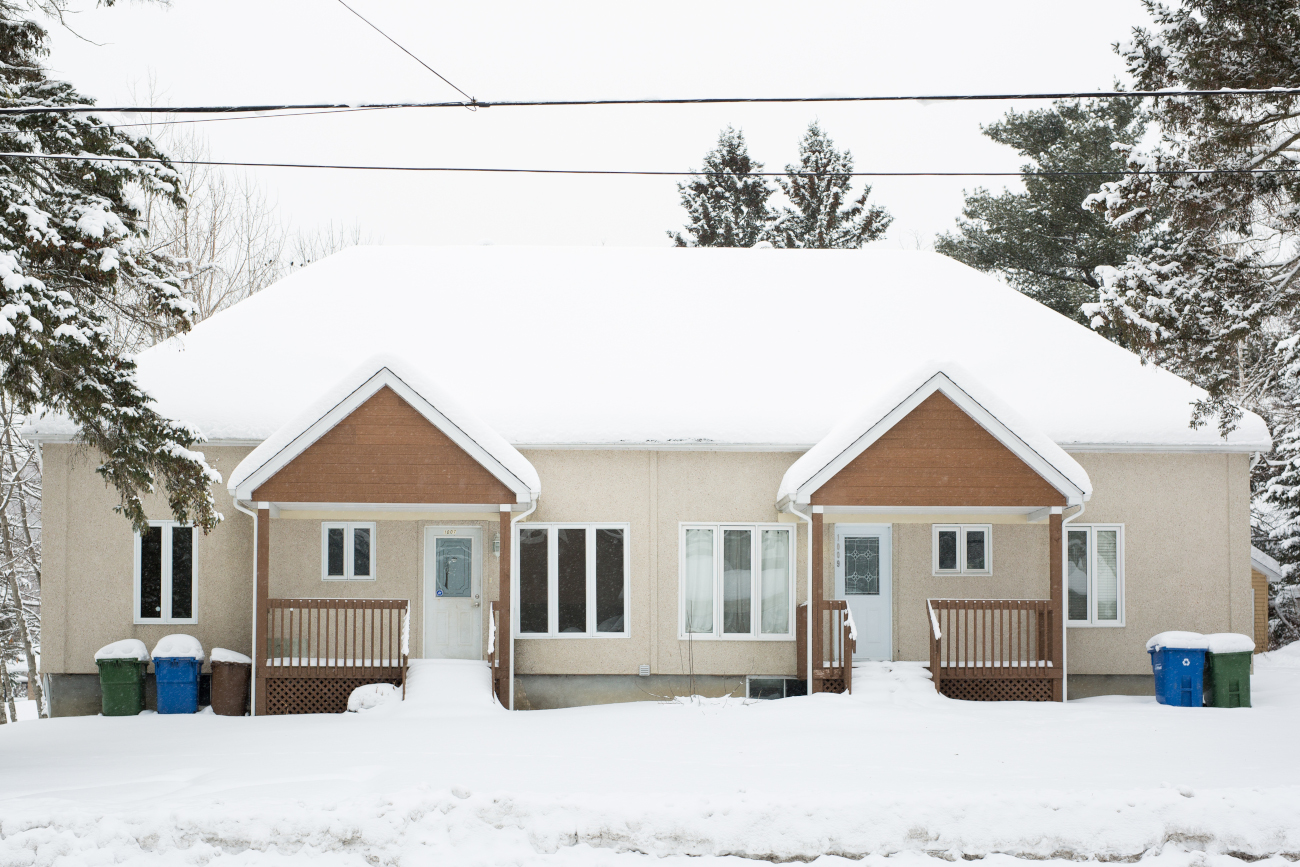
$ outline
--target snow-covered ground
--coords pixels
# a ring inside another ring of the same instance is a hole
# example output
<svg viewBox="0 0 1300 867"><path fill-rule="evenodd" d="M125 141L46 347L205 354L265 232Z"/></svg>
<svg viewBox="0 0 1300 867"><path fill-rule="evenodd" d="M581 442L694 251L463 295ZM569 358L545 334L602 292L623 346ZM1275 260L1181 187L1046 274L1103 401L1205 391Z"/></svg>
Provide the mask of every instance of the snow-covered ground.
<svg viewBox="0 0 1300 867"><path fill-rule="evenodd" d="M1253 709L1173 709L1142 698L1104 698L1057 704L953 702L936 696L918 666L873 664L856 671L857 694L748 703L736 700L684 700L512 714L490 705L485 667L475 663L425 663L413 668L407 702L340 716L225 718L212 715L66 719L21 723L0 729L0 865L148 863L261 865L308 859L317 864L494 864L707 863L854 858L905 867L963 856L1010 863L1008 859L1145 859L1154 867L1221 867L1240 858L1300 857L1300 752L1276 744L1300 722L1300 646L1257 658Z"/></svg>

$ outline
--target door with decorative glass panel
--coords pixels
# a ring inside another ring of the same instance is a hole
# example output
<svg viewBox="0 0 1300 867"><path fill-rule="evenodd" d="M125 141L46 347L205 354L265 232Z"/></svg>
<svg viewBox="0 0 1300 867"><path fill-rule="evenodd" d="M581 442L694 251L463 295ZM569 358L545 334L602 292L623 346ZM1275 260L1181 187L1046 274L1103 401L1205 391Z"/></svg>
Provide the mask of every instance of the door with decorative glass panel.
<svg viewBox="0 0 1300 867"><path fill-rule="evenodd" d="M479 528L431 526L425 528L424 561L424 658L482 659L481 544L482 534Z"/></svg>
<svg viewBox="0 0 1300 867"><path fill-rule="evenodd" d="M836 524L836 553L835 586L836 598L847 600L857 631L855 659L892 660L892 598L891 525Z"/></svg>

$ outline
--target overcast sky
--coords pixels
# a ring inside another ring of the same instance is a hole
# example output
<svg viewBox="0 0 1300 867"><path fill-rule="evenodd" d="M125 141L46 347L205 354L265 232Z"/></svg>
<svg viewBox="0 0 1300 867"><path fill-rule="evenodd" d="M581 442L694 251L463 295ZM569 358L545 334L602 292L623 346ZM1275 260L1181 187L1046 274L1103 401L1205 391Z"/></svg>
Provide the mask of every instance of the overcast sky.
<svg viewBox="0 0 1300 867"><path fill-rule="evenodd" d="M352 6L477 99L534 99L1007 92L1108 89L1124 68L1109 46L1145 20L1138 0L937 2L845 2L465 3L347 0ZM908 104L403 110L195 124L217 160L675 170L697 167L726 123L743 129L753 156L775 170L796 159L798 138L815 117L863 171L1002 171L1018 169L1020 157L980 135L979 124L998 119L1010 103ZM134 3L79 12L69 22L95 46L52 24L52 70L104 104L146 100L153 81L154 103L199 104L456 99L460 96L332 0L173 0L171 7ZM674 179L457 175L249 169L277 203L282 220L296 228L356 223L376 242L433 244L662 245L683 220ZM936 233L952 227L971 179L878 179L872 196L897 217L884 246L927 246Z"/></svg>

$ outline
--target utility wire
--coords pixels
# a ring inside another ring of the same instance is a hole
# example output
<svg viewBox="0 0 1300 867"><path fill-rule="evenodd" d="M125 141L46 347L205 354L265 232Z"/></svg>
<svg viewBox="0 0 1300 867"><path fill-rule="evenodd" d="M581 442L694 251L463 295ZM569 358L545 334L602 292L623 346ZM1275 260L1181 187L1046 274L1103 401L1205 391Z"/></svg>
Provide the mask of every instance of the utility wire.
<svg viewBox="0 0 1300 867"><path fill-rule="evenodd" d="M168 160L175 165L254 167L370 171L568 175L676 177L734 175L732 172L636 170L560 169L508 167L463 167L301 163L204 160ZM1218 168L1175 170L1103 171L1039 171L1031 172L1009 171L999 172L983 171L815 172L750 172L746 176L757 177L1008 177L1086 177L1142 175L1249 175L1300 172L1300 166L1273 169L1244 169ZM61 154L44 154L25 152L0 152L0 159L14 158L88 162L161 163L159 159L113 156Z"/></svg>
<svg viewBox="0 0 1300 867"><path fill-rule="evenodd" d="M1300 96L1300 87L1293 88L1194 90L1030 92L1024 93L784 97L647 98L643 99L537 100L480 101L472 98L467 102L306 103L190 106L97 106L89 105L0 107L0 115L19 115L41 113L144 113L209 114L339 109L472 108L510 107L574 107L674 105L769 104L892 102L953 102L1123 98L1263 96Z"/></svg>
<svg viewBox="0 0 1300 867"><path fill-rule="evenodd" d="M426 69L466 98L471 103L475 103L474 98L443 76L417 56L402 45L342 0L338 0L339 4L365 23L403 52L409 56Z"/></svg>
<svg viewBox="0 0 1300 867"><path fill-rule="evenodd" d="M271 119L287 117L312 116L371 111L380 110L373 108L350 108L346 109L255 114L239 116L225 116L179 120L160 120L140 123L110 124L115 129L120 129L146 127L158 127L183 124L208 123L217 122L262 119Z"/></svg>

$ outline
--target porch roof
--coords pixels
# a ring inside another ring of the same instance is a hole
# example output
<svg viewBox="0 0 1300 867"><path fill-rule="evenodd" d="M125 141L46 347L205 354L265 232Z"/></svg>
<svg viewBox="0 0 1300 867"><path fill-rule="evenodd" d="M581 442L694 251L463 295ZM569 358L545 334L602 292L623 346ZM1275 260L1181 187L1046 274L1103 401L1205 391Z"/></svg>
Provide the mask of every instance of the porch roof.
<svg viewBox="0 0 1300 867"><path fill-rule="evenodd" d="M830 433L793 463L783 477L777 495L778 507L809 503L813 494L930 396L940 392L1065 497L1067 504L1079 504L1091 498L1092 486L1086 470L1045 434L954 361L931 361L899 382L892 390L835 426Z"/></svg>
<svg viewBox="0 0 1300 867"><path fill-rule="evenodd" d="M540 495L540 477L530 462L494 430L443 389L419 376L404 361L392 356L374 356L340 380L303 411L273 433L237 465L228 482L228 490L235 500L252 500L256 490L382 389L388 388L469 455L514 494L517 503L530 504Z"/></svg>

